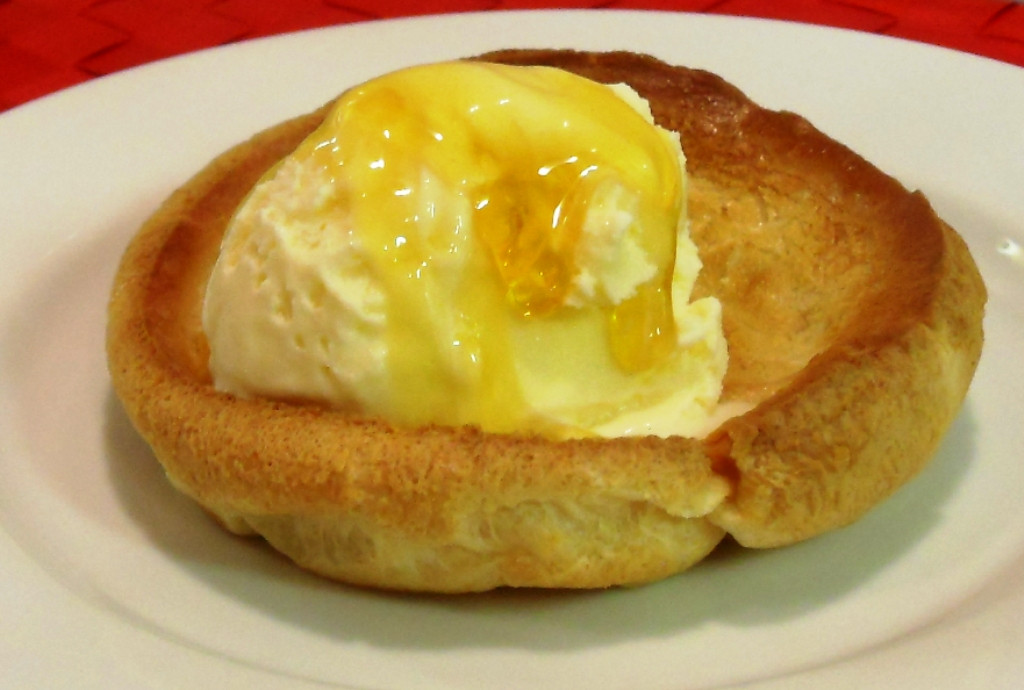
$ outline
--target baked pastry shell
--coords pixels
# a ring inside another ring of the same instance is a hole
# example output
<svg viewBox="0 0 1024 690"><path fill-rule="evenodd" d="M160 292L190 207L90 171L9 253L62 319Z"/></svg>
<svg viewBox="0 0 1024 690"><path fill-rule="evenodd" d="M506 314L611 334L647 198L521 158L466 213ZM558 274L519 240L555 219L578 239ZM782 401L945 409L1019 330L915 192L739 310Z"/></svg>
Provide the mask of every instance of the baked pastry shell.
<svg viewBox="0 0 1024 690"><path fill-rule="evenodd" d="M731 356L722 401L746 410L704 437L551 440L534 434L489 434L472 427L403 428L353 411L284 400L240 399L215 390L206 365L209 351L199 320L203 294L228 219L257 179L319 123L323 110L272 127L217 158L170 197L136 235L122 259L111 295L107 344L112 381L126 411L175 484L235 533L257 533L305 568L348 582L392 589L455 592L510 586L591 588L647 582L684 570L705 557L726 534L749 547L775 547L799 541L853 522L915 475L930 459L966 395L982 347L985 288L963 240L936 215L922 194L912 193L797 115L763 110L719 77L631 53L502 50L483 59L562 67L599 81L628 83L650 102L658 124L680 132L688 162L691 232L705 264L695 291L720 298Z"/></svg>

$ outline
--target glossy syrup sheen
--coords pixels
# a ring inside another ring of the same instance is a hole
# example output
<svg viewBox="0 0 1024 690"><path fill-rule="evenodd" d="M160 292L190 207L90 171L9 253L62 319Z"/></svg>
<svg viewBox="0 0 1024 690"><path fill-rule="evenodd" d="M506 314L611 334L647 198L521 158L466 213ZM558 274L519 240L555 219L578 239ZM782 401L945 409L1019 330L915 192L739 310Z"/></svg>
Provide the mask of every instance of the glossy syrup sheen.
<svg viewBox="0 0 1024 690"><path fill-rule="evenodd" d="M655 276L618 304L594 304L606 321L609 352L622 370L634 373L657 365L674 349L675 331L670 295L682 185L679 154L636 110L607 87L558 70L455 62L407 69L373 80L344 94L323 124L296 152L327 172L365 250L388 293L389 368L406 393L395 402L397 418L417 423L431 418L432 410L455 399L463 409L445 422L473 422L496 429L521 406L508 333L518 319L558 319L566 316L566 301L578 273L577 248L584 239L584 223L593 200L614 186L624 188L641 247L657 268ZM449 301L447 337L437 340L439 301Z"/></svg>

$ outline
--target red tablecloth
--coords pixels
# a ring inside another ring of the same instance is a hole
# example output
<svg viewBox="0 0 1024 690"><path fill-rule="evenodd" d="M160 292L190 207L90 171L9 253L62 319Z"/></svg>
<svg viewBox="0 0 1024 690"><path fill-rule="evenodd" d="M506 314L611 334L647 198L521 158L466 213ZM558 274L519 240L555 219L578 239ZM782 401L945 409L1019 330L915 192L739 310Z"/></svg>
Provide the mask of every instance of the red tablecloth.
<svg viewBox="0 0 1024 690"><path fill-rule="evenodd" d="M152 60L216 45L288 31L413 14L559 7L673 10L787 19L892 35L937 44L1024 66L1024 4L994 0L562 0L424 0L411 7L410 0L133 0L0 0L0 110L7 109L62 88Z"/></svg>

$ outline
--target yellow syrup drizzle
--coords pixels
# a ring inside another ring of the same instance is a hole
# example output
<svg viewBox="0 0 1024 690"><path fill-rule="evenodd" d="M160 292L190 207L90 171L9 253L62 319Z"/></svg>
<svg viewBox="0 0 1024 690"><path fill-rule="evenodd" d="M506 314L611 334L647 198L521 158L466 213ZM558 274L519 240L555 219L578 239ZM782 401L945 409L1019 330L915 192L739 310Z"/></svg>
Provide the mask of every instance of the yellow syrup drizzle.
<svg viewBox="0 0 1024 690"><path fill-rule="evenodd" d="M610 351L622 370L633 373L655 366L674 348L674 325L670 294L682 181L677 155L648 122L607 87L558 70L457 62L406 69L378 79L344 94L321 127L297 150L331 172L356 229L388 291L389 366L405 393L396 404L397 419L415 423L427 421L454 395L462 409L445 423L474 422L491 429L517 426L522 408L508 335L510 318L547 318L562 309L578 270L575 257L589 203L602 181L613 180L637 196L637 237L657 271L655 277L619 305L605 305ZM440 291L450 276L442 275L443 253L468 252L466 280L455 293L458 326L452 343L438 346L432 337L433 300L453 299ZM454 391L441 373L452 356L476 374L468 389ZM451 194L461 198L460 211L451 209ZM464 241L471 227L475 238ZM425 171L435 182L424 182Z"/></svg>

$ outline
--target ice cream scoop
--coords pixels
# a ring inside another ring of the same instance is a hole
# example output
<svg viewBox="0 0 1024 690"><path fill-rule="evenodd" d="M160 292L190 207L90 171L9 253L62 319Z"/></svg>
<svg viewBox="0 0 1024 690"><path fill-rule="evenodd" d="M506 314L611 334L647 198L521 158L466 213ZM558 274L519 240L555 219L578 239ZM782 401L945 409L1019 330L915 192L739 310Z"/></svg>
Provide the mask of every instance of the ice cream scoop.
<svg viewBox="0 0 1024 690"><path fill-rule="evenodd" d="M689 300L701 262L687 232L685 160L676 134L656 126L646 103L626 86L607 86L557 69L462 61L405 68L354 88L341 95L322 125L259 182L233 216L207 288L203 316L215 386L234 395L308 400L382 416L398 424L477 425L490 432L533 432L556 436L702 433L718 398L728 356L716 299Z"/></svg>

